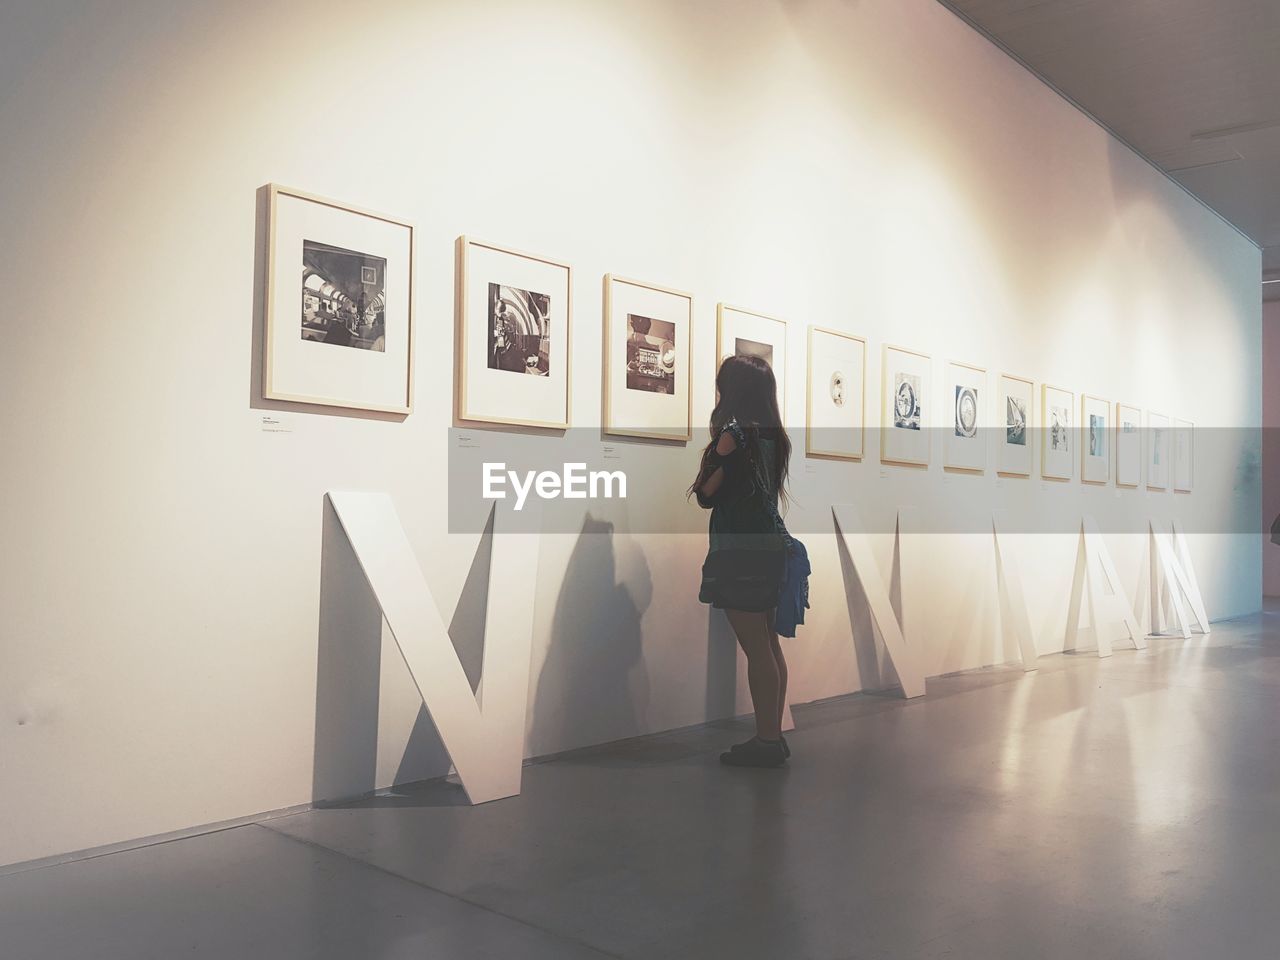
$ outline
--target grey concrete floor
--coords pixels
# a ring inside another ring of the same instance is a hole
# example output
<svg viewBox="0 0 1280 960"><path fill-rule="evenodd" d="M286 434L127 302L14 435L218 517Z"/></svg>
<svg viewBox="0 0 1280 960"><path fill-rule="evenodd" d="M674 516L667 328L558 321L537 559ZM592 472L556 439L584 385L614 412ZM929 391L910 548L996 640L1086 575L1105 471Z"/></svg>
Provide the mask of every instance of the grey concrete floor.
<svg viewBox="0 0 1280 960"><path fill-rule="evenodd" d="M934 679L920 701L865 694L797 709L791 767L776 772L723 769L715 754L747 729L744 722L725 723L575 752L525 769L523 796L474 808L464 806L459 787L439 782L362 802L0 878L0 957L25 958L582 958L1008 958L1043 960L1276 958L1280 948L1280 613L1215 624L1210 638L1155 640L1145 652L1045 657L1035 675L1005 668Z"/></svg>

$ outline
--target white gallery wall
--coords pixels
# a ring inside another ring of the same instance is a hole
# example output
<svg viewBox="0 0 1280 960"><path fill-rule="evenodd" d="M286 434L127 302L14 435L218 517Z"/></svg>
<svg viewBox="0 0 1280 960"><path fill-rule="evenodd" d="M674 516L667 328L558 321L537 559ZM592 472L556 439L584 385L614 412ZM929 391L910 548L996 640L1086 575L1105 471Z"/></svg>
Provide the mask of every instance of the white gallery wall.
<svg viewBox="0 0 1280 960"><path fill-rule="evenodd" d="M864 463L804 461L804 332L810 322L868 337L868 428L878 424L881 343L932 352L937 379L950 358L1036 379L1065 387L1191 419L1200 428L1261 425L1259 251L933 0L414 2L51 2L6 5L0 15L0 129L7 131L0 180L0 274L8 308L0 364L0 865L306 804L317 780L317 641L325 490L389 490L459 645L472 651L482 628L484 548L476 535L448 535L445 468L451 444L454 238L465 233L574 264L573 423L600 419L601 276L609 271L694 292L694 423L700 438L710 409L717 300L784 317L791 323L787 404L795 440L793 525L822 529L830 508L816 493L835 483L881 524L906 505L925 527L960 501L979 513L1004 500L1023 512L1184 515L1198 520L1191 547L1211 617L1259 609L1262 557L1255 524L1261 510L1258 436L1242 429L1197 462L1192 496L946 474L882 466L871 441ZM632 532L622 504L584 514L581 534L550 534L540 548L527 756L735 715L750 709L730 633L696 598L705 538ZM261 292L259 187L273 181L417 222L416 411L403 421L270 406L292 432L263 432L255 398L255 315ZM904 547L903 599L910 635L930 675L1016 659L1017 645L999 634L989 535L935 535ZM833 538L811 533L813 612L791 650L793 703L893 683L864 619L850 615ZM397 654L388 646L361 690L378 696L377 785L440 774L446 767ZM1040 651L1061 650L1075 544L1070 536L1020 537ZM670 511L698 511L684 500L696 448L626 444L624 456L670 463ZM1140 536L1107 540L1132 592L1144 557Z"/></svg>

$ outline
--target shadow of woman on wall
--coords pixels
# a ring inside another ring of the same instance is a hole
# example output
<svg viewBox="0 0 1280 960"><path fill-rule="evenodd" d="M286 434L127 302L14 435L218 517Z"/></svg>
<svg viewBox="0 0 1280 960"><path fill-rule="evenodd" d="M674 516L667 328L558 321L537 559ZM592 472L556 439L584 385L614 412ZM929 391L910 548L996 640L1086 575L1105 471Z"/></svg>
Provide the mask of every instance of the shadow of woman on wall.
<svg viewBox="0 0 1280 960"><path fill-rule="evenodd" d="M535 756L633 736L641 732L648 701L649 683L643 662L641 617L650 602L652 590L650 571L641 554L635 564L627 563L627 584L619 583L613 523L595 518L588 512L568 563L552 620L549 647L530 706L534 714L527 751Z"/></svg>

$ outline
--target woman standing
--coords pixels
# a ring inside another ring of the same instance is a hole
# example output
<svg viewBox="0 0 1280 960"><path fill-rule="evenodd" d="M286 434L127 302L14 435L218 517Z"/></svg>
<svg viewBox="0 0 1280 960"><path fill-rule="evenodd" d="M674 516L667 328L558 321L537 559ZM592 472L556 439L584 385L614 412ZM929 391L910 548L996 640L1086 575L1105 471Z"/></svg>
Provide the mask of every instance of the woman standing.
<svg viewBox="0 0 1280 960"><path fill-rule="evenodd" d="M750 355L725 358L716 377L717 401L710 420L712 439L703 453L700 471L691 489L701 506L711 509L708 555L704 564L700 600L724 611L748 660L748 680L755 713L757 735L721 755L722 762L739 766L778 767L791 753L781 731L782 714L786 704L787 666L775 627L778 606L786 586L807 591L807 584L788 583L788 561L800 545L788 535L778 513L778 499L784 499L791 445L781 421L773 372L765 360ZM802 573L807 577L807 558Z"/></svg>

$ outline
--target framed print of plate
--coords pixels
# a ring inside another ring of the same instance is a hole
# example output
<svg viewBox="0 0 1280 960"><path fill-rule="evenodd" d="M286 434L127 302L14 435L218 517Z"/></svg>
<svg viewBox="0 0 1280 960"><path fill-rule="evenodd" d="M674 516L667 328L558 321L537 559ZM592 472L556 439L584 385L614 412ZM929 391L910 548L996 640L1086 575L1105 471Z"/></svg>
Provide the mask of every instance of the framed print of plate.
<svg viewBox="0 0 1280 960"><path fill-rule="evenodd" d="M866 343L863 338L811 325L808 331L808 374L806 409L806 455L860 461L864 455L865 433L865 389Z"/></svg>
<svg viewBox="0 0 1280 960"><path fill-rule="evenodd" d="M1081 402L1081 482L1093 484L1106 484L1110 478L1110 439L1109 420L1110 402L1088 395L1082 395Z"/></svg>
<svg viewBox="0 0 1280 960"><path fill-rule="evenodd" d="M607 434L670 440L689 440L692 436L690 402L692 295L647 283L606 275L604 279L604 429Z"/></svg>
<svg viewBox="0 0 1280 960"><path fill-rule="evenodd" d="M571 267L566 263L463 237L458 238L458 288L456 409L459 420L563 429L569 427L570 381Z"/></svg>
<svg viewBox="0 0 1280 960"><path fill-rule="evenodd" d="M998 415L1003 417L1004 430L998 433L997 471L1001 476L1022 477L1031 477L1033 463L1032 432L1034 422L1034 382L1028 379L1008 374L1001 374L997 402Z"/></svg>
<svg viewBox="0 0 1280 960"><path fill-rule="evenodd" d="M412 411L413 281L414 226L407 222L271 183L266 293L263 396L269 399L405 414Z"/></svg>
<svg viewBox="0 0 1280 960"><path fill-rule="evenodd" d="M1043 424L1041 448L1041 476L1047 479L1070 480L1074 477L1074 452L1072 448L1076 438L1073 431L1072 414L1074 403L1074 394L1070 391L1044 384L1042 388L1042 410Z"/></svg>
<svg viewBox="0 0 1280 960"><path fill-rule="evenodd" d="M1192 491L1193 469L1193 423L1177 418L1173 418L1172 424L1173 438L1173 488L1175 492L1188 493Z"/></svg>
<svg viewBox="0 0 1280 960"><path fill-rule="evenodd" d="M1171 456L1169 449L1169 417L1149 411L1147 417L1146 445L1147 451L1147 488L1154 490L1167 490L1169 483L1169 464Z"/></svg>
<svg viewBox="0 0 1280 960"><path fill-rule="evenodd" d="M883 348L881 462L920 466L928 466L930 459L929 421L927 415L933 361L929 355L886 344Z"/></svg>
<svg viewBox="0 0 1280 960"><path fill-rule="evenodd" d="M784 425L786 421L785 399L786 395L785 387L787 364L787 321L718 303L717 308L717 372L721 361L730 356L752 355L764 359L774 372L778 395L778 402Z"/></svg>
<svg viewBox="0 0 1280 960"><path fill-rule="evenodd" d="M1116 403L1116 485L1122 487L1139 487L1141 480L1142 447L1141 440L1141 409L1122 403Z"/></svg>
<svg viewBox="0 0 1280 960"><path fill-rule="evenodd" d="M948 365L947 387L943 400L947 407L947 421L944 430L944 469L978 473L985 473L987 448L986 438L988 432L986 418L981 415L983 402L990 404L986 386L986 369L951 361Z"/></svg>

